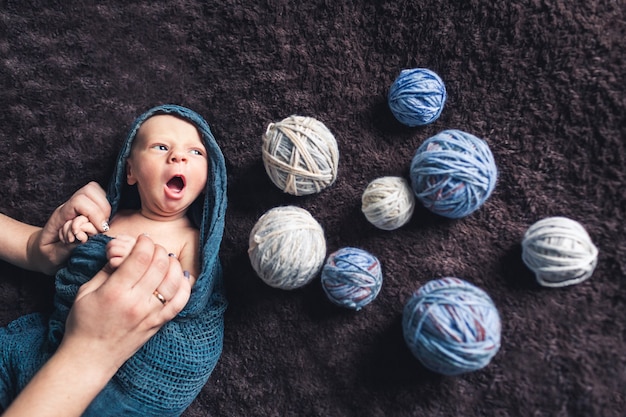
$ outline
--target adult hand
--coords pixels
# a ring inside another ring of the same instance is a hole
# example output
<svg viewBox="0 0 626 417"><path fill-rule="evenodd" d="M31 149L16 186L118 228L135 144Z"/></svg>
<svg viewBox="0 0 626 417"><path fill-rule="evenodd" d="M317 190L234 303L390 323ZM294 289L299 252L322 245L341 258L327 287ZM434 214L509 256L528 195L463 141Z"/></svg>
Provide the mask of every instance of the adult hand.
<svg viewBox="0 0 626 417"><path fill-rule="evenodd" d="M111 212L111 208L104 191L97 183L91 182L78 190L67 202L56 209L44 227L37 233L33 233L28 242L28 263L36 270L49 274L54 274L59 266L66 260L74 246L65 243L59 238L65 224L78 217L85 217L93 227L89 228L83 227L80 231L80 237L85 241L88 234L93 234L108 231L108 220Z"/></svg>
<svg viewBox="0 0 626 417"><path fill-rule="evenodd" d="M168 254L162 246L154 244L148 236L142 235L137 240L135 245L126 259L112 274L105 268L80 288L66 323L66 331L63 341L99 341L98 346L92 347L90 355L93 361L98 354L102 355L101 361L109 360L116 369L148 340L162 325L177 315L185 306L190 296L191 286L189 280L185 278L179 262ZM161 301L156 294L160 294L165 301Z"/></svg>
<svg viewBox="0 0 626 417"><path fill-rule="evenodd" d="M184 276L178 261L169 255L164 248L153 243L149 237L142 235L125 261L112 273L105 269L80 288L67 320L65 335L58 350L35 376L6 412L6 416L80 416L90 403L124 362L131 356L168 321L175 317L185 306L190 296L191 284ZM162 295L164 302L155 295L155 291Z"/></svg>

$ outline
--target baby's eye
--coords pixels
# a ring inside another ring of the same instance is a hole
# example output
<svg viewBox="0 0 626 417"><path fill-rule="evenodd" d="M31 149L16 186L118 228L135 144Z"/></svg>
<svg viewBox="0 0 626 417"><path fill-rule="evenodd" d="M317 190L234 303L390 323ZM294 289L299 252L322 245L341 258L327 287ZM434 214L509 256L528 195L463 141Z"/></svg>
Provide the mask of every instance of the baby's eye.
<svg viewBox="0 0 626 417"><path fill-rule="evenodd" d="M196 155L200 156L204 155L204 152L202 150L198 149L193 149L189 151L191 152L190 153L194 154L192 155Z"/></svg>
<svg viewBox="0 0 626 417"><path fill-rule="evenodd" d="M168 150L168 147L166 145L160 144L155 144L157 145L153 145L152 148L157 150L166 151Z"/></svg>

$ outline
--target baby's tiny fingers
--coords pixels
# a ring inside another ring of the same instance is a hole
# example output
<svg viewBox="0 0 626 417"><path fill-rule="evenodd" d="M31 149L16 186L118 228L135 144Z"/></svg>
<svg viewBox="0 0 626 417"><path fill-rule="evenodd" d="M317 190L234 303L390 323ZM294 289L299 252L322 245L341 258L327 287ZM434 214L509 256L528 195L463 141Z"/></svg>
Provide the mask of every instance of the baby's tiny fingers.
<svg viewBox="0 0 626 417"><path fill-rule="evenodd" d="M72 231L72 225L73 221L69 220L63 225L61 229L59 229L59 238L62 242L66 244L70 244L75 242L76 238L73 232Z"/></svg>

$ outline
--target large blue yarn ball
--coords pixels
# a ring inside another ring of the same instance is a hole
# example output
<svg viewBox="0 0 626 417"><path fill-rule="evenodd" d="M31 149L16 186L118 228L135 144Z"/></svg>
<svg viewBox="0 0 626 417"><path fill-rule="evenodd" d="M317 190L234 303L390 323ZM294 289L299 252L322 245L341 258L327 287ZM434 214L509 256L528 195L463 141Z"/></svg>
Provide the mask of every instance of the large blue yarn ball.
<svg viewBox="0 0 626 417"><path fill-rule="evenodd" d="M489 364L500 348L501 332L501 324L499 314L492 300L486 292L470 283L458 278L442 278L429 282L415 292L404 307L402 325L405 342L414 356L428 369L444 375L457 375L481 369Z"/></svg>
<svg viewBox="0 0 626 417"><path fill-rule="evenodd" d="M359 248L345 247L330 254L322 270L321 279L322 286L329 300L337 305L357 311L374 300L377 296L381 288L383 279L381 264L375 256Z"/></svg>
<svg viewBox="0 0 626 417"><path fill-rule="evenodd" d="M390 88L388 95L388 104L391 111L398 121L408 126L412 127L429 124L438 119L443 109L447 96L445 86L441 78L431 70L423 68L404 69L393 83Z"/></svg>
<svg viewBox="0 0 626 417"><path fill-rule="evenodd" d="M465 132L458 130L446 130L428 139L418 147L411 163L410 170L411 184L416 197L426 208L439 215L455 219L467 216L482 206L494 190L497 178L497 169L493 155L489 147L485 141Z"/></svg>

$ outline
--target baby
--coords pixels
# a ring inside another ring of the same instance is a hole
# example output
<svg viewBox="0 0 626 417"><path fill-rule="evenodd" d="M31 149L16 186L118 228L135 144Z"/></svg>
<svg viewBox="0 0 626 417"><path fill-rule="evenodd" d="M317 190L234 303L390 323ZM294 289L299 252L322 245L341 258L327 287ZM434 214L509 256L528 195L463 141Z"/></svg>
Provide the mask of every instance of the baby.
<svg viewBox="0 0 626 417"><path fill-rule="evenodd" d="M157 243L169 250L172 256L176 256L187 275L194 279L200 273L199 250L199 231L187 215L187 210L205 190L208 171L207 152L197 128L191 123L176 116L165 114L152 116L141 125L132 144L130 154L126 162L126 180L128 185L136 187L140 201L140 208L120 210L111 220L107 235L115 237L107 246L107 256L110 267L117 268L135 245L136 237L142 234L147 234ZM95 229L86 216L79 216L65 224L60 233L61 240L67 243L85 242Z"/></svg>
<svg viewBox="0 0 626 417"><path fill-rule="evenodd" d="M224 313L227 304L223 294L222 272L218 254L223 234L226 205L226 170L223 156L205 120L192 110L177 105L163 105L151 109L136 119L120 151L107 192L107 198L111 206L111 220L107 234L99 234L87 217L80 216L66 223L59 232L63 242L77 243L65 267L56 273L54 307L49 319L37 314L21 317L0 335L0 377L6 382L0 396L0 405L6 407L54 352L63 338L66 320L79 288L104 267L116 268L129 253L139 235L146 234L176 257L194 285L189 300L179 315L165 325L123 365L85 411L84 416L179 416L191 403L207 381L221 355L223 340ZM165 305L173 294L173 289L155 288L152 294L145 295L155 302Z"/></svg>

